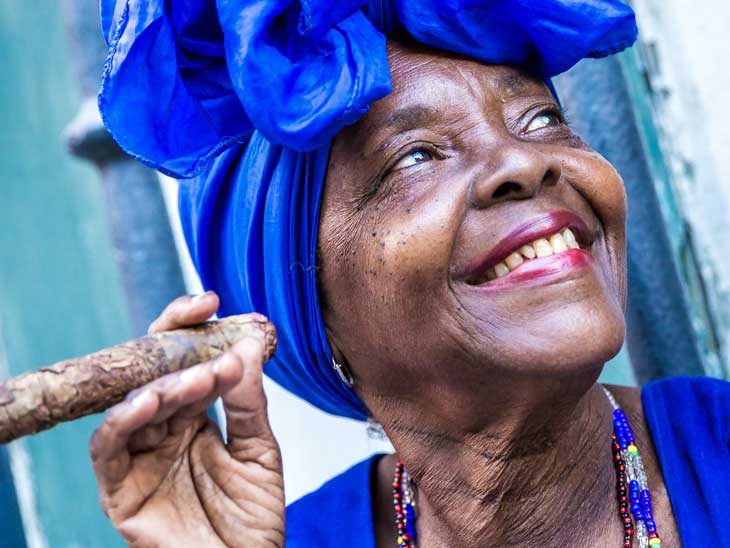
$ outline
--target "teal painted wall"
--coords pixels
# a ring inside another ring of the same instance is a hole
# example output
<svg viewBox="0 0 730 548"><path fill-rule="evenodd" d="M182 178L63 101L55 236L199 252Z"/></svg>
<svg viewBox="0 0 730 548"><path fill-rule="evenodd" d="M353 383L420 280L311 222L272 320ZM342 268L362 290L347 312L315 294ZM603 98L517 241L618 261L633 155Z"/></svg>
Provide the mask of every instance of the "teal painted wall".
<svg viewBox="0 0 730 548"><path fill-rule="evenodd" d="M70 65L59 1L51 0L0 0L0 151L0 331L10 372L14 375L68 357L84 354L128 338L129 330L103 211L99 178L92 167L70 157L62 143L62 130L74 115L81 99ZM87 449L89 437L101 418L93 417L23 440L30 457L37 510L43 534L51 548L123 546L99 507Z"/></svg>
<svg viewBox="0 0 730 548"><path fill-rule="evenodd" d="M602 373L599 379L600 383L628 386L637 386L638 382L634 373L626 346L624 346L619 354L606 364Z"/></svg>

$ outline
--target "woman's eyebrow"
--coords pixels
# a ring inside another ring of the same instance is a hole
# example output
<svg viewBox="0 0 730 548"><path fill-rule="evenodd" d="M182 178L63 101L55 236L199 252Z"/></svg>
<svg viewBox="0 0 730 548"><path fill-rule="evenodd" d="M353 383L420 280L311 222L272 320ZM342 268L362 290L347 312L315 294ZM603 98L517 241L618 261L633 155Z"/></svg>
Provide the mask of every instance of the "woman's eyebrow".
<svg viewBox="0 0 730 548"><path fill-rule="evenodd" d="M519 94L527 88L529 84L533 83L529 79L522 75L509 72L508 73L500 75L497 81L496 88L512 94Z"/></svg>
<svg viewBox="0 0 730 548"><path fill-rule="evenodd" d="M439 110L430 105L420 104L413 104L395 110L383 127L383 129L397 133L411 129L421 127L428 125L439 118L440 114Z"/></svg>
<svg viewBox="0 0 730 548"><path fill-rule="evenodd" d="M368 129L361 134L368 149L373 146L373 152L383 150L394 137L407 131L433 125L442 115L441 111L432 105L421 103L413 103L394 110L389 116L385 113L383 122L373 120L369 123Z"/></svg>

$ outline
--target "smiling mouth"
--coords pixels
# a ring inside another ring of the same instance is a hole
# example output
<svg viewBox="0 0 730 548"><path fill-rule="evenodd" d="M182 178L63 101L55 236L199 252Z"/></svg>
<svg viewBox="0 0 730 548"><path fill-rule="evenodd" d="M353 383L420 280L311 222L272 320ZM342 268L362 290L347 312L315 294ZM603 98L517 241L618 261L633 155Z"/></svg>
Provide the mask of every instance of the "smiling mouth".
<svg viewBox="0 0 730 548"><path fill-rule="evenodd" d="M550 235L538 239L515 250L481 275L467 281L472 285L480 285L505 276L527 262L581 248L573 232L569 227Z"/></svg>

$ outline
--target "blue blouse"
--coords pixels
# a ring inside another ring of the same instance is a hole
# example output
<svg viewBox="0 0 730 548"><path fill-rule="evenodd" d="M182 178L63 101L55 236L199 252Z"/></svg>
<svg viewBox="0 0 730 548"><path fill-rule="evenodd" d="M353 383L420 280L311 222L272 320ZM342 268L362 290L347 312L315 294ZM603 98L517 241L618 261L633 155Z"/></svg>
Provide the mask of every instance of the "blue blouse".
<svg viewBox="0 0 730 548"><path fill-rule="evenodd" d="M642 401L647 424L655 446L683 545L689 548L722 545L724 531L730 523L730 383L713 379L680 377L661 380L646 385L642 391ZM372 509L372 497L379 455L374 455L326 483L321 488L291 504L287 509L287 548L333 548L346 545L350 548L376 548Z"/></svg>

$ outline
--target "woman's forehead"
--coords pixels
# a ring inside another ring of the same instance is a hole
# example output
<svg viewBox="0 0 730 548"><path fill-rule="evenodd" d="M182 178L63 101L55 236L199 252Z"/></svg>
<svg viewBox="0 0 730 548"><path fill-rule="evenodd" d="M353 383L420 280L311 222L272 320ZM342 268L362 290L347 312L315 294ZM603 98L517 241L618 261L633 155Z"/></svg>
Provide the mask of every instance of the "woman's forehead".
<svg viewBox="0 0 730 548"><path fill-rule="evenodd" d="M412 128L416 126L428 126L430 121L461 117L488 110L491 103L503 103L512 98L524 96L541 97L552 97L549 90L541 79L513 66L488 64L454 54L433 49L417 44L388 41L388 57L393 88L391 93L372 104L369 112L359 122L343 131L350 139L357 135L373 137L387 126L397 129L400 124Z"/></svg>

